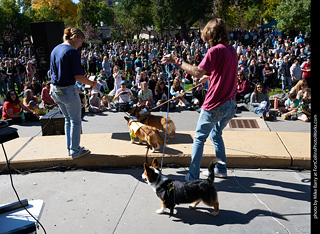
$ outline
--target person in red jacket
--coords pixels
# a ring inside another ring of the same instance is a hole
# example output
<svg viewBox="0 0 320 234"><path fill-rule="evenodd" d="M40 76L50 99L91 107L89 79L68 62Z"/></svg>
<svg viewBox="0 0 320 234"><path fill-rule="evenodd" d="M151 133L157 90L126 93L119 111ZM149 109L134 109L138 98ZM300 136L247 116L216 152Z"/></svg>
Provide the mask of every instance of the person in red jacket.
<svg viewBox="0 0 320 234"><path fill-rule="evenodd" d="M239 70L238 72L237 79L237 91L236 100L238 101L243 100L245 95L251 92L251 87L250 82L246 79L245 74L243 70Z"/></svg>
<svg viewBox="0 0 320 234"><path fill-rule="evenodd" d="M47 82L45 86L42 90L41 94L41 98L44 106L45 106L49 107L56 106L56 104L52 98L51 99L50 92L50 88L51 82L49 82L51 81Z"/></svg>

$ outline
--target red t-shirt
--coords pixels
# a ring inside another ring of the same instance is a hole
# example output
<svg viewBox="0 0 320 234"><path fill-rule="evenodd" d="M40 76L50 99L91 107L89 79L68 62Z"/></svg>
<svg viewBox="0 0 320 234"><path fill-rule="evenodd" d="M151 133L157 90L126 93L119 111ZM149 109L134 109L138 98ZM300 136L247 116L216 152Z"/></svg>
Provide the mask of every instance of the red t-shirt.
<svg viewBox="0 0 320 234"><path fill-rule="evenodd" d="M304 62L301 66L302 69L306 70L310 70L310 71L306 72L303 72L303 76L301 77L306 78L312 77L311 76L311 68L311 64L310 64L306 62Z"/></svg>
<svg viewBox="0 0 320 234"><path fill-rule="evenodd" d="M203 109L209 111L223 104L231 98L235 99L237 92L237 76L238 62L236 50L230 45L223 44L219 44L215 46L210 48L204 58L198 66L206 70L210 75L209 82L209 88L204 102L202 106Z"/></svg>
<svg viewBox="0 0 320 234"><path fill-rule="evenodd" d="M11 103L7 101L4 103L2 116L4 120L10 118L11 118L7 113L8 108L9 109L13 109L13 114L20 114L22 107L21 109L20 102L21 102L19 99L17 103Z"/></svg>

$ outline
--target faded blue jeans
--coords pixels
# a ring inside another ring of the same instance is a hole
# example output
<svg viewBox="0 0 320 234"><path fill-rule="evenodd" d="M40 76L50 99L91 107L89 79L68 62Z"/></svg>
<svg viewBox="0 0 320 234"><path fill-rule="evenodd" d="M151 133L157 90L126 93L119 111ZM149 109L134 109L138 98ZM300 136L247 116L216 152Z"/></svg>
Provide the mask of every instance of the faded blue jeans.
<svg viewBox="0 0 320 234"><path fill-rule="evenodd" d="M200 115L198 121L195 135L192 148L191 163L189 168L190 180L195 180L199 178L201 161L202 160L204 143L205 143L208 136L210 136L210 138L213 143L216 155L216 157L221 159L222 161L226 163L225 147L222 136L222 131L233 117L236 111L236 103L234 99L230 99L225 103L217 107L210 111L208 111L201 109ZM226 165L217 164L216 167L220 173L226 173Z"/></svg>
<svg viewBox="0 0 320 234"><path fill-rule="evenodd" d="M76 156L82 152L80 145L81 123L81 103L78 91L74 85L63 87L56 86L51 84L50 94L55 103L58 105L65 117L65 134L67 143L68 155L72 156Z"/></svg>

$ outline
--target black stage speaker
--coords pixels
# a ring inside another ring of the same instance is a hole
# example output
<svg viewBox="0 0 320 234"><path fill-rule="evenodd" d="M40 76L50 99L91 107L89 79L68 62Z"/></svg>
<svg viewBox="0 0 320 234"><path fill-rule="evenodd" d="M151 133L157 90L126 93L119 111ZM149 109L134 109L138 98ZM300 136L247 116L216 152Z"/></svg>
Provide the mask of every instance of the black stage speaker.
<svg viewBox="0 0 320 234"><path fill-rule="evenodd" d="M30 23L30 26L32 35L33 43L37 61L37 69L42 70L48 71L50 67L50 54L54 47L63 42L62 38L64 33L64 22L36 22L34 23Z"/></svg>
<svg viewBox="0 0 320 234"><path fill-rule="evenodd" d="M42 117L40 121L41 122L42 136L55 135L63 135L65 134L64 127L65 120L64 115L59 111L61 110L52 110Z"/></svg>

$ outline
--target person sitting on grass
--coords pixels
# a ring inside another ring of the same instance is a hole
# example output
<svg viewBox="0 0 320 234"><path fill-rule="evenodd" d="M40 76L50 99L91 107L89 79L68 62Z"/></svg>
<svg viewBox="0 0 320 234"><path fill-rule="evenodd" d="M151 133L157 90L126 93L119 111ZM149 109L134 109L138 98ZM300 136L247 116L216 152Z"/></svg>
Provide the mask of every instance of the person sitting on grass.
<svg viewBox="0 0 320 234"><path fill-rule="evenodd" d="M299 100L295 97L298 96L294 93L290 93L289 96L289 97L285 102L285 107L279 108L279 111L283 113L281 116L282 118L286 120L287 119L295 120L297 119L297 115L296 115L298 110L299 102Z"/></svg>
<svg viewBox="0 0 320 234"><path fill-rule="evenodd" d="M41 96L42 102L45 107L52 108L50 107L56 106L56 104L51 97L49 93L50 93L50 87L51 83L50 81L46 83L44 88L42 89Z"/></svg>
<svg viewBox="0 0 320 234"><path fill-rule="evenodd" d="M151 108L154 102L153 97L152 91L149 89L148 88L148 83L144 81L144 82L141 83L141 89L138 93L138 106L142 106L147 108Z"/></svg>
<svg viewBox="0 0 320 234"><path fill-rule="evenodd" d="M12 124L20 123L25 120L28 121L34 121L39 120L39 116L34 112L33 112L20 101L18 97L16 92L13 90L9 90L6 95L6 100L3 107L2 112L3 110L2 114L3 120L7 120L12 119ZM22 111L24 110L28 112L25 115Z"/></svg>
<svg viewBox="0 0 320 234"><path fill-rule="evenodd" d="M89 100L89 112L93 113L97 113L101 111L100 108L100 98L98 96L98 92L96 90L92 90L90 99Z"/></svg>
<svg viewBox="0 0 320 234"><path fill-rule="evenodd" d="M305 88L301 91L303 92L302 97L303 97L299 104L298 109L298 119L304 122L308 122L310 121L311 111L311 89L309 88Z"/></svg>
<svg viewBox="0 0 320 234"><path fill-rule="evenodd" d="M120 88L118 89L114 98L114 100L118 100L115 103L115 105L118 111L127 111L126 108L130 109L133 105L134 104L132 100L134 97L130 89L127 88L126 81L122 80L120 84Z"/></svg>
<svg viewBox="0 0 320 234"><path fill-rule="evenodd" d="M190 105L190 104L185 98L184 100L184 95L179 95L185 92L184 91L180 84L179 80L178 79L174 79L173 84L170 89L170 95L176 98L175 99L174 102L173 100L174 105L184 107L186 107L186 105Z"/></svg>
<svg viewBox="0 0 320 234"><path fill-rule="evenodd" d="M258 114L259 117L264 119L265 120L271 120L272 118L269 114L269 108L270 104L269 97L265 90L263 85L259 83L258 82L255 86L254 92L251 95L250 100L250 104L253 108L253 112L257 114Z"/></svg>
<svg viewBox="0 0 320 234"><path fill-rule="evenodd" d="M25 89L24 95L23 104L28 108L32 110L38 109L39 107L39 101L37 97L35 96L34 95L33 91L31 89L27 89L26 91Z"/></svg>
<svg viewBox="0 0 320 234"><path fill-rule="evenodd" d="M239 70L238 72L237 81L237 91L236 100L240 102L240 101L244 101L246 94L250 93L251 89L251 87L250 83L246 78L246 76L243 70Z"/></svg>
<svg viewBox="0 0 320 234"><path fill-rule="evenodd" d="M204 89L203 85L201 85L196 88L192 89L192 102L191 100L192 106L188 108L190 109L188 110L199 110L203 103L204 102L207 91L207 90ZM198 78L194 78L193 80L194 82L193 87L198 85L200 81L200 79Z"/></svg>

